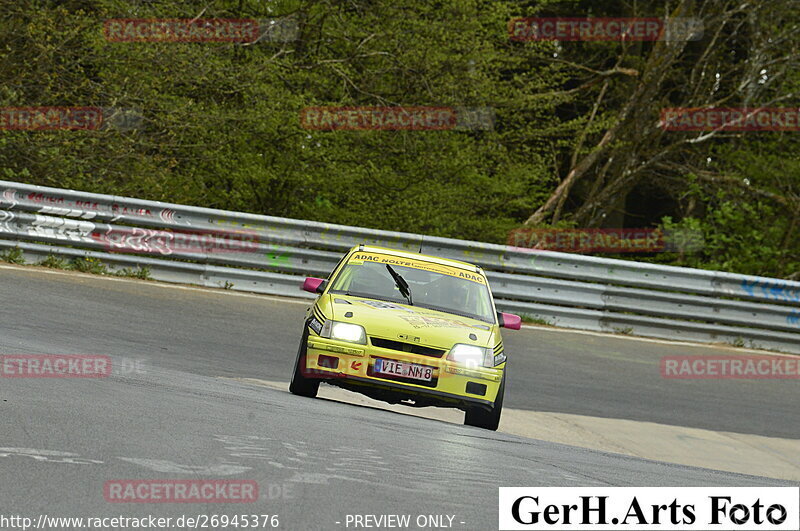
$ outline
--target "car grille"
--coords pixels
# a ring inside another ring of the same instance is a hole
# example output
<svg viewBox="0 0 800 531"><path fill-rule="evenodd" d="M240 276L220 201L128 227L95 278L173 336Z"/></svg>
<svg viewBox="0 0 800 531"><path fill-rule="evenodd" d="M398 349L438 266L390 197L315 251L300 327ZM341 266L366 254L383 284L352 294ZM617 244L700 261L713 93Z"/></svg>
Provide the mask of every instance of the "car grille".
<svg viewBox="0 0 800 531"><path fill-rule="evenodd" d="M417 354L433 357L440 358L444 355L445 350L422 346L417 344L398 341L374 337L370 337L372 345L377 347L394 350L402 352Z"/></svg>

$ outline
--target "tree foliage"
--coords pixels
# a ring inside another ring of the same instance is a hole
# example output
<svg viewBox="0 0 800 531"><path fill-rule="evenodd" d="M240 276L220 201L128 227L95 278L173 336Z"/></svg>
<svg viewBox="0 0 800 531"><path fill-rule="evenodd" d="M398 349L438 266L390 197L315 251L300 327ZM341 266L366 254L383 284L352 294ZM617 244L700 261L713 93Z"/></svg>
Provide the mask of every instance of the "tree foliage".
<svg viewBox="0 0 800 531"><path fill-rule="evenodd" d="M527 225L694 227L703 231L707 245L698 255L658 255L653 261L790 277L800 269L800 174L797 132L666 132L657 125L661 108L708 106L798 106L800 39L793 0L676 0L591 2L587 0L440 0L433 2L373 0L248 0L167 2L155 0L0 0L0 107L92 105L136 110L144 119L135 130L67 131L0 131L0 170L4 179L267 214L502 243L512 228ZM514 42L508 38L508 20L528 16L681 16L702 19L704 35L697 41L624 42ZM291 18L298 22L298 38L289 42L235 43L131 43L106 41L102 29L107 18ZM497 115L493 130L411 131L311 131L300 126L300 111L307 106L418 106L492 107Z"/></svg>

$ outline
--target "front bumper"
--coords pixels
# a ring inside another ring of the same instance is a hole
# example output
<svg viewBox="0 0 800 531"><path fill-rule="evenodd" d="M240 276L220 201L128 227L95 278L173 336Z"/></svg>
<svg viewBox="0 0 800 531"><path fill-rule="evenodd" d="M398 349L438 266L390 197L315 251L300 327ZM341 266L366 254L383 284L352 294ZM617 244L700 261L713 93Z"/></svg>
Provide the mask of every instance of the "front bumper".
<svg viewBox="0 0 800 531"><path fill-rule="evenodd" d="M503 365L495 368L476 367L468 368L456 364L445 359L377 347L371 344L361 345L309 335L307 342L306 355L301 369L305 377L326 379L332 384L359 391L372 397L391 402L411 400L418 406L445 405L462 408L475 405L490 409L495 401L503 376ZM396 376L374 373L376 358L416 364L433 368L432 380L428 382Z"/></svg>

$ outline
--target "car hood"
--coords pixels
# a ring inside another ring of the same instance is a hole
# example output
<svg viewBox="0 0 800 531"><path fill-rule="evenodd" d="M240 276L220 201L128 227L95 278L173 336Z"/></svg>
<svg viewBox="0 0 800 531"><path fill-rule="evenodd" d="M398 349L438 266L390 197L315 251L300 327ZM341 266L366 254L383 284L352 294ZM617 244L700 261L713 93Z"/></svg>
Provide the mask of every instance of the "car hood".
<svg viewBox="0 0 800 531"><path fill-rule="evenodd" d="M431 309L362 297L336 294L330 294L321 298L319 304L324 314L338 321L350 322L364 326L368 335L390 339L404 341L445 349L449 349L454 343L464 343L482 346L492 346L492 338L496 332L497 326L478 320ZM352 312L352 317L345 317L346 312Z"/></svg>

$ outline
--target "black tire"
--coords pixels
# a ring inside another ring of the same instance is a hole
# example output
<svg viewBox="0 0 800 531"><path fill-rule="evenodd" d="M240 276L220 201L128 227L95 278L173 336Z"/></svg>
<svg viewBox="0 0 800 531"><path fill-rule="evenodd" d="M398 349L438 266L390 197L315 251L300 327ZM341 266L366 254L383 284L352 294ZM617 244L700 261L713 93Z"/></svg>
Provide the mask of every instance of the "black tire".
<svg viewBox="0 0 800 531"><path fill-rule="evenodd" d="M306 328L302 336L296 359L293 374L289 387L290 393L300 396L315 398L317 395L320 383L319 379L306 378L302 373L302 366L305 365L305 358L306 354L308 333Z"/></svg>
<svg viewBox="0 0 800 531"><path fill-rule="evenodd" d="M505 385L505 376L504 376L497 394L497 397L491 410L487 410L479 407L468 408L465 414L464 424L489 430L496 431L498 428L502 411Z"/></svg>

